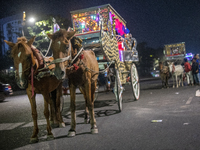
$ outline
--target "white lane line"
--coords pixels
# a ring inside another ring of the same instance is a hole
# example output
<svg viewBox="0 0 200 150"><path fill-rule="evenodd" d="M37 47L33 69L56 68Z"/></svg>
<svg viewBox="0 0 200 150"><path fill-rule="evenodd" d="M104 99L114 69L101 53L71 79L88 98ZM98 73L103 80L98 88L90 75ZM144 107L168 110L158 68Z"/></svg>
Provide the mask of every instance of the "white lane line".
<svg viewBox="0 0 200 150"><path fill-rule="evenodd" d="M46 121L46 119L42 119L44 120L37 120L38 124L39 125L43 125L47 124ZM28 123L21 127L30 127L34 126L32 121L31 123L30 121L30 123Z"/></svg>
<svg viewBox="0 0 200 150"><path fill-rule="evenodd" d="M194 97L189 97L188 101L187 99L186 105L189 105L191 102L193 98Z"/></svg>
<svg viewBox="0 0 200 150"><path fill-rule="evenodd" d="M22 122L20 123L6 123L0 124L0 130L11 130L25 123L26 122Z"/></svg>

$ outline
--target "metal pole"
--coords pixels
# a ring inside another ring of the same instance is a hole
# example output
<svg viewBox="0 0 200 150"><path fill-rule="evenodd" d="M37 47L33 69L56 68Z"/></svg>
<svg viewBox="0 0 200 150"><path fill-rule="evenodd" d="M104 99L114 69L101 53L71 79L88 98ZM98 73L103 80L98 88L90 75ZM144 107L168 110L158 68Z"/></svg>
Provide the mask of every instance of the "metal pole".
<svg viewBox="0 0 200 150"><path fill-rule="evenodd" d="M23 17L22 30L22 36L24 36L24 30L23 29L25 25L26 17L25 11L23 11Z"/></svg>
<svg viewBox="0 0 200 150"><path fill-rule="evenodd" d="M54 34L55 30L54 27L55 29L56 19L55 18L52 19L53 23L53 32Z"/></svg>

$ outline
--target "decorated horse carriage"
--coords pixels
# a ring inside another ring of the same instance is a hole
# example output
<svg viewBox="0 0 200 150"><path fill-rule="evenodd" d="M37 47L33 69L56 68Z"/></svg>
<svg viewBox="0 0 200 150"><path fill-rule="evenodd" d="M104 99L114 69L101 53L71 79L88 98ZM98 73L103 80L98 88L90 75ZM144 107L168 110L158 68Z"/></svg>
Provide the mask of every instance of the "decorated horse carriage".
<svg viewBox="0 0 200 150"><path fill-rule="evenodd" d="M52 34L48 34L48 36L51 40L51 47L53 54L53 58L45 59L33 45L35 37L32 37L29 41L24 37L18 38L16 43L4 40L12 49L11 53L14 60L14 64L16 71L16 82L20 88L25 88L31 104L32 112L32 116L34 124L33 133L30 139L31 144L32 143L38 142L38 133L39 131L37 121L36 98L36 94L39 93L43 95L44 99L44 113L47 123L47 139L54 139L53 133L51 131L51 122L57 126L65 127L65 125L61 116L62 86L62 82L67 76L69 83L70 95L71 127L67 135L71 137L76 135L76 116L75 111L76 107L75 102L76 89L78 86L84 96L86 105L85 112L85 124L90 122L91 128L91 133L94 134L98 133L94 110L94 97L99 73L105 73L107 70L112 80L111 84L117 100L120 112L122 109L122 101L123 85L131 82L133 93L135 100L138 100L140 95L140 87L138 73L135 64L138 60L138 53L136 49L136 41L129 33L129 31L126 27L126 21L109 5L110 4L71 12L72 16L74 31L62 29ZM51 110L51 116L49 121L49 103ZM106 68L102 68L102 64L106 66Z"/></svg>
<svg viewBox="0 0 200 150"><path fill-rule="evenodd" d="M185 46L185 42L180 42L182 43L177 43L164 45L164 52L163 50L165 57L165 61L171 62L175 62L179 64L181 64L184 58L185 58L186 52Z"/></svg>
<svg viewBox="0 0 200 150"><path fill-rule="evenodd" d="M98 61L99 67L99 71L101 77L102 73L107 79L108 90L113 90L114 93L118 102L119 110L120 112L122 109L122 103L123 85L131 83L134 99L138 101L140 94L140 87L138 74L137 69L135 63L139 61L138 57L138 53L136 49L137 43L135 38L133 38L126 26L126 22L116 11L110 4L84 9L74 11L70 11L73 24L73 30L76 31L75 36L81 39L84 50L92 50L95 54ZM100 78L99 83L100 85Z"/></svg>

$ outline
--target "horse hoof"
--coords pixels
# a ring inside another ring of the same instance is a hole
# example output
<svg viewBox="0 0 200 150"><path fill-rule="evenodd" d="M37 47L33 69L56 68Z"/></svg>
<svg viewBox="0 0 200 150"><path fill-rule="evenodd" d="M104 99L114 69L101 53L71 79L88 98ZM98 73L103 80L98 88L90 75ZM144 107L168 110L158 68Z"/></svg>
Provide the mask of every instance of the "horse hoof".
<svg viewBox="0 0 200 150"><path fill-rule="evenodd" d="M54 123L54 121L50 121L50 124L52 128L56 128L59 127L59 123Z"/></svg>
<svg viewBox="0 0 200 150"><path fill-rule="evenodd" d="M87 124L91 123L90 122L90 119L84 119L84 123Z"/></svg>
<svg viewBox="0 0 200 150"><path fill-rule="evenodd" d="M36 143L39 141L37 137L35 138L31 138L29 143L31 144Z"/></svg>
<svg viewBox="0 0 200 150"><path fill-rule="evenodd" d="M62 128L66 127L65 126L65 123L63 122L61 123L59 123L59 127Z"/></svg>
<svg viewBox="0 0 200 150"><path fill-rule="evenodd" d="M98 132L98 128L96 127L97 128L92 128L91 131L92 134L97 134Z"/></svg>
<svg viewBox="0 0 200 150"><path fill-rule="evenodd" d="M74 131L69 131L67 136L70 137L74 137L76 134L76 132Z"/></svg>
<svg viewBox="0 0 200 150"><path fill-rule="evenodd" d="M54 136L52 135L47 135L47 140L50 141L48 140L53 140L54 138Z"/></svg>

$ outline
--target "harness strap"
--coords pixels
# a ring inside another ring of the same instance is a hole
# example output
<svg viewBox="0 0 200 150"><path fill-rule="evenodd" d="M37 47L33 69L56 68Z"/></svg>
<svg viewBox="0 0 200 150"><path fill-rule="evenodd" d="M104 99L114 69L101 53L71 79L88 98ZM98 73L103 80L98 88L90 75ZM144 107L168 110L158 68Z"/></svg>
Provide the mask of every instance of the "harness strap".
<svg viewBox="0 0 200 150"><path fill-rule="evenodd" d="M176 72L175 71L175 65L173 63L172 69L172 73Z"/></svg>

